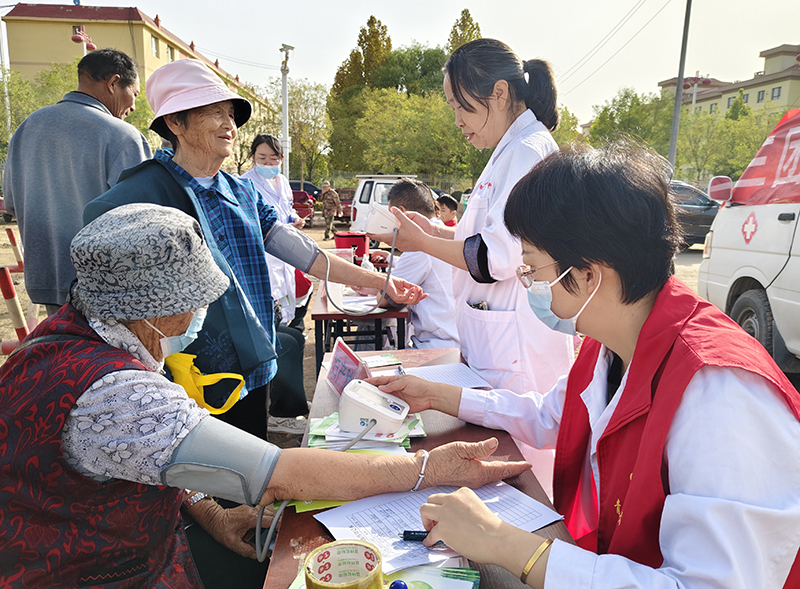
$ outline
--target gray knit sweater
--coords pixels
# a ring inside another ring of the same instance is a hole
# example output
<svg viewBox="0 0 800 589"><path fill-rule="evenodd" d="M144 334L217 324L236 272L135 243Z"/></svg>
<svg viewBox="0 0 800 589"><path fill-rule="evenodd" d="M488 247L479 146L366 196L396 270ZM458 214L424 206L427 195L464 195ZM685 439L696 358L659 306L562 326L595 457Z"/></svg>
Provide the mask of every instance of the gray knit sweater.
<svg viewBox="0 0 800 589"><path fill-rule="evenodd" d="M17 217L24 250L25 286L33 303L60 305L65 302L69 287L76 274L69 257L70 242L83 225L83 209L86 204L115 185L121 172L152 157L151 149L144 136L131 125L114 117L100 101L84 93L70 92L58 103L36 111L23 121L11 139L4 174L3 187L6 209Z"/></svg>

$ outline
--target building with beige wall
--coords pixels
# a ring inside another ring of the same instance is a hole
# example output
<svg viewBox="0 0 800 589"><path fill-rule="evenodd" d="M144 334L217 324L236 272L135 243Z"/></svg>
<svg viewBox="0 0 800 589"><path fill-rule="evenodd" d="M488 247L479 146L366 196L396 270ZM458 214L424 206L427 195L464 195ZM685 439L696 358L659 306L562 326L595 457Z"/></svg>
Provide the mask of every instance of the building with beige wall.
<svg viewBox="0 0 800 589"><path fill-rule="evenodd" d="M71 5L23 4L19 3L2 19L6 24L10 68L31 80L41 71L56 63L66 64L83 55L83 44L74 43L71 38L81 26L98 48L111 47L127 53L137 62L143 83L158 68L172 61L189 58L201 60L220 76L232 90L245 97L253 103L254 115L267 117L273 110L267 101L233 75L220 68L218 61L213 62L198 52L192 40L188 44L164 27L157 14L154 19L134 7L100 7Z"/></svg>
<svg viewBox="0 0 800 589"><path fill-rule="evenodd" d="M695 105L695 111L724 114L742 89L744 101L754 110L767 109L782 112L792 108L800 108L800 45L784 44L773 48L762 51L759 56L764 59L764 69L754 73L752 78L730 82L724 82L711 78L712 84L698 84ZM658 83L661 88L675 93L677 78L672 78ZM695 90L693 84L690 88L683 90L682 102L691 105Z"/></svg>

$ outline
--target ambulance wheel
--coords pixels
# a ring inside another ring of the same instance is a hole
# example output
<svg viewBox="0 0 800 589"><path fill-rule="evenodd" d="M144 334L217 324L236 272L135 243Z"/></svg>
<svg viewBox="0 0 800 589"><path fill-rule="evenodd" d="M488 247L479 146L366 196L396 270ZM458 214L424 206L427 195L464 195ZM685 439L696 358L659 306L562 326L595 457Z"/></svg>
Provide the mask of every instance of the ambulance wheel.
<svg viewBox="0 0 800 589"><path fill-rule="evenodd" d="M734 321L739 325L750 335L759 341L769 354L773 355L773 331L774 321L769 301L765 291L760 289L754 289L745 292L737 299L733 306L730 314Z"/></svg>

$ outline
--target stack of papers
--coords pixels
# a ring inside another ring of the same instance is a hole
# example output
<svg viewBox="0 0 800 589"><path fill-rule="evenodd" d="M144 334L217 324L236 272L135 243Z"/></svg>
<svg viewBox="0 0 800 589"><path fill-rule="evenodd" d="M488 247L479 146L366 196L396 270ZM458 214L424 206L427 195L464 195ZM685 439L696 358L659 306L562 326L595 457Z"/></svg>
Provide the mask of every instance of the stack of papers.
<svg viewBox="0 0 800 589"><path fill-rule="evenodd" d="M434 563L458 555L449 549L428 548L420 542L406 542L401 539L403 530L423 530L419 509L431 494L453 492L456 487L432 487L423 491L386 494L363 499L314 515L316 519L326 526L336 540L357 539L373 544L381 551L383 572L387 574L409 567ZM562 518L559 514L518 490L502 482L488 484L474 491L494 514L504 521L527 531L534 531Z"/></svg>
<svg viewBox="0 0 800 589"><path fill-rule="evenodd" d="M410 414L405 419L399 431L393 434L367 434L355 445L353 449L364 449L381 450L395 448L410 448L410 437L424 437L426 434L419 414ZM339 428L338 411L324 418L314 418L310 419L309 440L309 447L336 450L341 449L358 436L358 432L344 432Z"/></svg>

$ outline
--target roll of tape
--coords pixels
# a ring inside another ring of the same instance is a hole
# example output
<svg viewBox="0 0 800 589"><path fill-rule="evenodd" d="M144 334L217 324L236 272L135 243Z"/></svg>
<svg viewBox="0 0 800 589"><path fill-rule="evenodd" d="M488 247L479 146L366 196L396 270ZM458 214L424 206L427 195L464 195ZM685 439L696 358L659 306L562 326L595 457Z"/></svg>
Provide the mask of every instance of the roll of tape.
<svg viewBox="0 0 800 589"><path fill-rule="evenodd" d="M306 589L382 589L383 585L381 570L381 555L376 547L366 542L355 540L342 540L323 545L311 552L306 560L304 569Z"/></svg>

